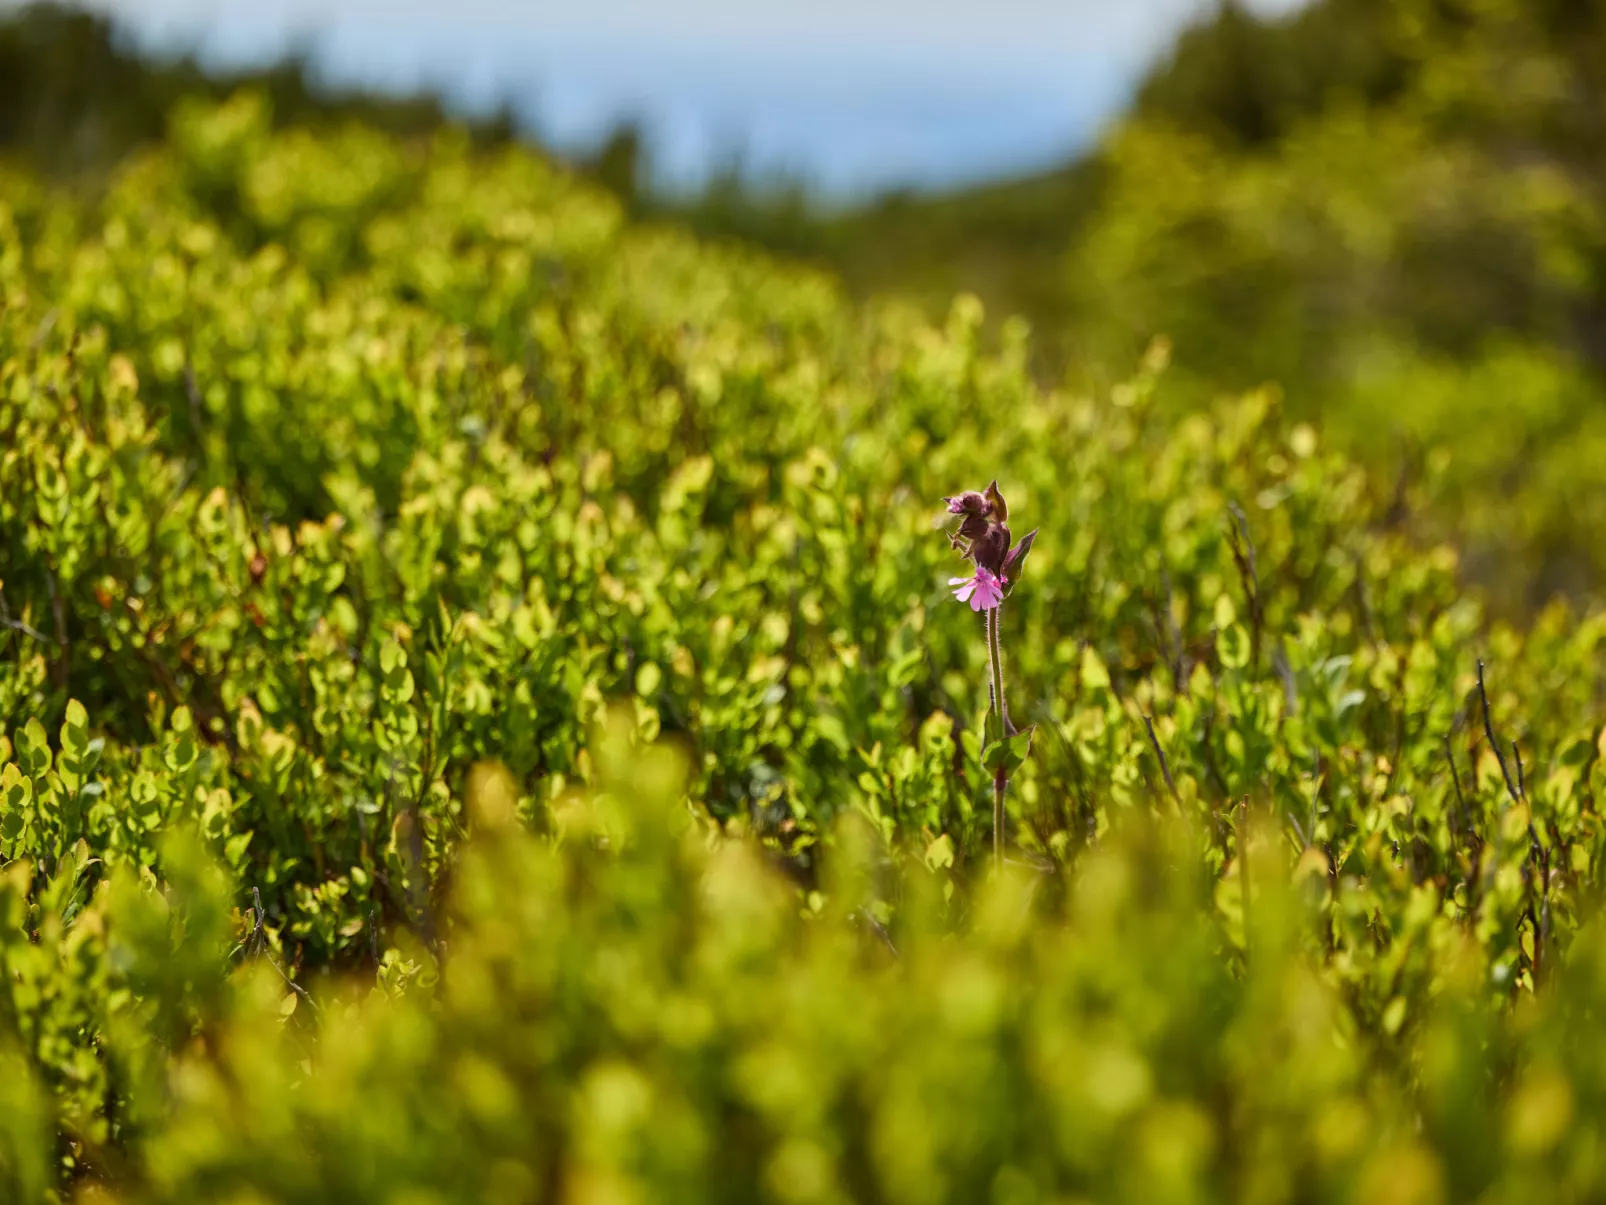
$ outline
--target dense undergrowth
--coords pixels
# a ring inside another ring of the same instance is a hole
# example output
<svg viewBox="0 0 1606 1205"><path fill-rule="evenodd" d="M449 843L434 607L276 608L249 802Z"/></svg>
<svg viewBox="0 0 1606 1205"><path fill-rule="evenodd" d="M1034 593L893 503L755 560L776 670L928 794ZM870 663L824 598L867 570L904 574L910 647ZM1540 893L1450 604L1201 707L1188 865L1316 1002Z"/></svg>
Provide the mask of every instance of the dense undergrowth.
<svg viewBox="0 0 1606 1205"><path fill-rule="evenodd" d="M367 132L271 132L256 100L180 110L168 146L132 161L92 207L11 173L0 184L0 1169L8 1201L1400 1201L1590 1199L1606 1182L1606 937L1593 926L1606 848L1599 812L1603 618L1553 607L1520 629L1491 621L1417 523L1433 482L1375 483L1264 392L1176 418L1160 345L1108 395L1084 396L1036 384L1018 327L989 351L976 304L960 300L939 329L896 307L852 308L828 279L623 221L617 204L519 151L476 152L450 133L418 146ZM979 617L950 598L942 497L995 477L1037 538L1029 570L1000 612L1011 714L1039 734L1009 788L1004 873L990 873L991 793L979 760L987 661Z"/></svg>
<svg viewBox="0 0 1606 1205"><path fill-rule="evenodd" d="M1068 370L1097 391L1118 379L1156 333L1174 341L1177 365L1165 398L1175 413L1267 381L1285 390L1290 414L1319 422L1327 439L1380 477L1415 479L1432 472L1439 530L1466 553L1466 569L1503 613L1519 614L1562 592L1581 599L1606 582L1606 423L1606 179L1600 97L1606 92L1606 5L1597 0L1316 0L1255 14L1250 4L1217 4L1142 81L1132 104L1085 155L1047 172L933 196L898 196L839 215L809 214L792 201L711 194L683 215L708 233L731 233L829 263L860 294L903 292L941 310L957 289L976 290L996 317L1021 312L1034 324L1034 357L1049 380Z"/></svg>

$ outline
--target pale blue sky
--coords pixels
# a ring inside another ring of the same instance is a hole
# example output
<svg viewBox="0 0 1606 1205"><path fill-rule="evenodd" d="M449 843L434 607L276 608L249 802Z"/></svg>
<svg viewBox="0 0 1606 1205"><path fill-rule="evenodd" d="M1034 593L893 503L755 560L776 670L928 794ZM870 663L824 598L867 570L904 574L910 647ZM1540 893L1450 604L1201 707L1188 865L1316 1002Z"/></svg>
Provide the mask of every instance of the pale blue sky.
<svg viewBox="0 0 1606 1205"><path fill-rule="evenodd" d="M623 116L638 115L650 133L658 171L666 181L690 183L739 148L750 166L798 171L824 192L841 195L900 185L935 186L1053 163L1088 143L1102 122L1119 109L1138 76L1189 18L1211 7L1211 0L744 0L586 0L574 4L444 0L92 0L89 6L114 14L151 48L199 48L214 62L240 64L275 58L300 40L312 44L321 67L335 80L401 89L434 86L465 107L488 105L504 95L546 138L568 149L591 143ZM1300 0L1258 0L1252 8L1281 11Z"/></svg>

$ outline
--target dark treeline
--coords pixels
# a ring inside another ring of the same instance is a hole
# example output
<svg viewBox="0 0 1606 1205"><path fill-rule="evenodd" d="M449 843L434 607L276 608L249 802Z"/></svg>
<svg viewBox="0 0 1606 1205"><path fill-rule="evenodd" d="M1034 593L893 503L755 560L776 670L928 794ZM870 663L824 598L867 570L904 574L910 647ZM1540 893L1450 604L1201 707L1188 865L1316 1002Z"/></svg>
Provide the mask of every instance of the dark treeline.
<svg viewBox="0 0 1606 1205"><path fill-rule="evenodd" d="M431 95L396 97L320 85L304 54L263 69L222 73L208 72L191 56L155 62L132 49L105 17L55 4L35 4L0 18L0 152L19 157L49 177L89 180L111 168L133 148L162 138L172 105L187 95L221 98L243 87L253 87L270 97L275 120L282 125L305 125L351 119L402 135L420 134L443 125L449 118L441 100ZM466 123L478 139L491 142L513 138L516 126L506 111L492 119Z"/></svg>

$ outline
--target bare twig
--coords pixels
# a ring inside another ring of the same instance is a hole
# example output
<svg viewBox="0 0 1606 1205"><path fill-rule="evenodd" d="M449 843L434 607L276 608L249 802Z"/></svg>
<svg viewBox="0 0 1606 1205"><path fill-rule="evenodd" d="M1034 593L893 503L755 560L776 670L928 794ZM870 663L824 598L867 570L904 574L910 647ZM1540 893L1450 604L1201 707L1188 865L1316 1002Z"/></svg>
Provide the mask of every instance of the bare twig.
<svg viewBox="0 0 1606 1205"><path fill-rule="evenodd" d="M1249 797L1246 793L1241 800L1242 816L1238 827L1237 840L1242 897L1242 920L1245 964L1249 963L1251 955L1251 928L1250 924L1251 892L1249 865Z"/></svg>
<svg viewBox="0 0 1606 1205"><path fill-rule="evenodd" d="M1173 800L1180 810L1182 804L1179 793L1169 768L1166 756L1158 740L1151 716L1145 713L1143 717L1149 739L1159 762L1164 780Z"/></svg>
<svg viewBox="0 0 1606 1205"><path fill-rule="evenodd" d="M186 353L183 375L183 380L188 406L192 437L198 442L201 436L203 401L192 362Z"/></svg>
<svg viewBox="0 0 1606 1205"><path fill-rule="evenodd" d="M316 1011L322 1011L308 992L289 977L267 948L263 906L258 888L253 885L252 889L255 917L255 923L253 932L247 943L252 955L264 957L286 985Z"/></svg>
<svg viewBox="0 0 1606 1205"><path fill-rule="evenodd" d="M1376 627L1372 608L1366 583L1366 574L1364 558L1357 552L1354 556L1354 566L1355 574L1353 583L1359 615L1368 640L1376 640Z"/></svg>
<svg viewBox="0 0 1606 1205"><path fill-rule="evenodd" d="M1477 679L1482 708L1482 717L1486 736L1494 752L1508 792L1514 802L1521 802L1521 797L1509 771L1504 754L1493 730L1490 708L1484 681L1484 665L1480 658L1477 664Z"/></svg>
<svg viewBox="0 0 1606 1205"><path fill-rule="evenodd" d="M1085 816L1090 830L1096 826L1095 808L1088 789L1082 764L1080 758L1065 736L1061 727L1046 708L1042 711L1042 721L1058 741L1073 780L1069 785L1079 812Z"/></svg>
<svg viewBox="0 0 1606 1205"><path fill-rule="evenodd" d="M59 317L59 310L53 307L44 315L30 341L29 348L30 355L36 354L49 336Z"/></svg>
<svg viewBox="0 0 1606 1205"><path fill-rule="evenodd" d="M3 584L0 584L0 626L11 629L42 643L49 644L54 643L47 635L23 621L12 617L4 597Z"/></svg>
<svg viewBox="0 0 1606 1205"><path fill-rule="evenodd" d="M10 615L0 615L0 628L11 628L11 631L20 631L25 636L30 636L43 644L55 644L54 640L38 629L30 626L18 619L11 619Z"/></svg>
<svg viewBox="0 0 1606 1205"><path fill-rule="evenodd" d="M1446 733L1444 741L1446 755L1452 777L1457 803L1457 828L1460 834L1471 835L1470 822L1454 756L1451 735Z"/></svg>
<svg viewBox="0 0 1606 1205"><path fill-rule="evenodd" d="M1180 691L1190 671L1186 648L1174 614L1174 595L1172 582L1167 568L1162 562L1161 579L1165 594L1163 613L1166 634L1171 645L1173 678L1176 688Z"/></svg>
<svg viewBox="0 0 1606 1205"><path fill-rule="evenodd" d="M1280 638L1273 650L1273 667L1282 683L1288 715L1297 715L1299 705L1297 683L1293 670L1287 658L1283 643Z"/></svg>
<svg viewBox="0 0 1606 1205"><path fill-rule="evenodd" d="M1534 986L1538 985L1544 963L1544 950L1549 928L1549 894L1550 860L1549 853L1540 840L1530 814L1527 827L1530 844L1524 877L1528 898L1527 915L1533 931L1533 948L1530 963ZM1526 801L1525 772L1518 744L1513 741L1513 754L1517 767L1517 780L1514 784L1505 758L1494 732L1484 679L1484 668L1481 659L1478 663L1478 685L1482 706L1485 734L1495 752L1507 790L1515 804ZM1539 902L1535 903L1533 877L1536 870L1540 877Z"/></svg>
<svg viewBox="0 0 1606 1205"><path fill-rule="evenodd" d="M424 940L434 954L439 955L437 931L430 899L430 886L427 880L424 843L422 811L419 798L415 797L410 805L409 852L413 864L409 876L409 889L413 904L419 915L422 924Z"/></svg>
<svg viewBox="0 0 1606 1205"><path fill-rule="evenodd" d="M1247 516L1236 501L1229 503L1228 508L1233 522L1229 527L1229 541L1231 553L1242 580L1247 600L1251 625L1251 653L1253 665L1259 667L1263 618L1255 550L1249 531Z"/></svg>
<svg viewBox="0 0 1606 1205"><path fill-rule="evenodd" d="M70 648L67 634L65 601L58 591L55 576L51 571L46 570L46 580L49 591L56 643L58 647L58 656L55 667L55 674L58 688L65 690L67 686L70 661Z"/></svg>
<svg viewBox="0 0 1606 1205"><path fill-rule="evenodd" d="M898 957L898 951L891 938L889 932L883 924L867 910L860 910L860 916L867 929L882 941L894 958Z"/></svg>

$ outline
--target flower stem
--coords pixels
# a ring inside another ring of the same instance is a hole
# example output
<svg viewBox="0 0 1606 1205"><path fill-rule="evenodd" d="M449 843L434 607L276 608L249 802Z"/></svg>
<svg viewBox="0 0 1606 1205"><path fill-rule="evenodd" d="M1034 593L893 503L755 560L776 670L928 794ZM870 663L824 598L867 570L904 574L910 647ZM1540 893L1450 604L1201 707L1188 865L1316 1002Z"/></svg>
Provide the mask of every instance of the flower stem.
<svg viewBox="0 0 1606 1205"><path fill-rule="evenodd" d="M1001 604L987 611L987 633L992 682L992 700L998 714L998 727L1000 740L1011 734L1003 687L1000 635ZM1007 781L1007 772L1000 766L994 773L993 837L995 869L1001 869L1003 850L1004 804Z"/></svg>

